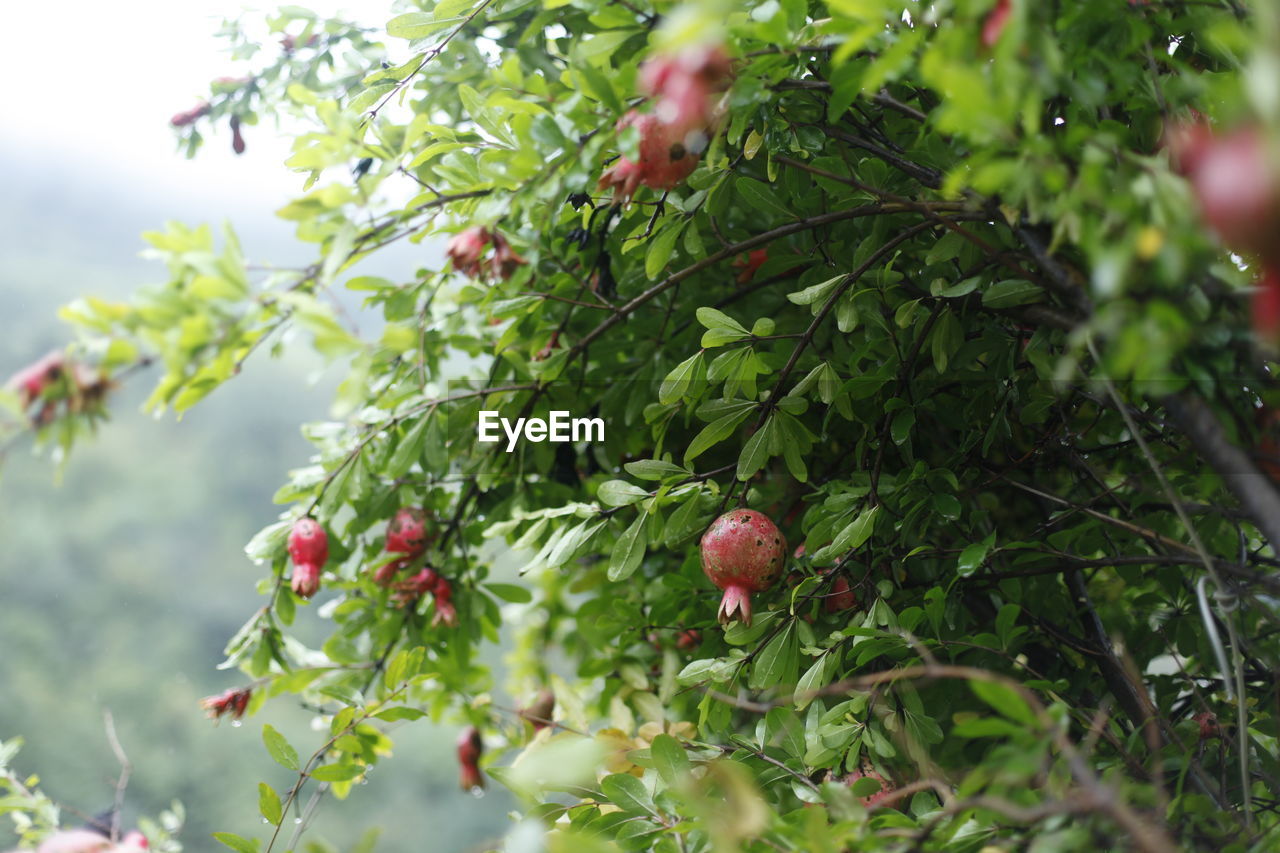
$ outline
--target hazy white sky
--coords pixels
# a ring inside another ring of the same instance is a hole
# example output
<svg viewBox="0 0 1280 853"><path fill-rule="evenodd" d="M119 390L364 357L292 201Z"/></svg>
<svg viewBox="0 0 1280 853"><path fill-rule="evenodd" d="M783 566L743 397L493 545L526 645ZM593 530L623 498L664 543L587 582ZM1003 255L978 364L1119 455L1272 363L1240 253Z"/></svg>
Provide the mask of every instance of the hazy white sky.
<svg viewBox="0 0 1280 853"><path fill-rule="evenodd" d="M239 74L245 66L232 64L214 35L220 20L249 7L267 11L277 4L248 5L242 0L65 0L53 6L34 2L5 3L5 37L0 44L0 94L5 108L0 116L0 148L17 149L24 159L94 168L136 186L153 186L239 206L246 202L256 208L282 203L299 189L302 178L279 165L288 153L268 122L245 130L248 149L242 157L233 156L226 131L209 140L193 162L178 155L168 118L199 100L212 77ZM323 14L341 12L369 26L382 26L391 16L391 0L303 0L303 4Z"/></svg>

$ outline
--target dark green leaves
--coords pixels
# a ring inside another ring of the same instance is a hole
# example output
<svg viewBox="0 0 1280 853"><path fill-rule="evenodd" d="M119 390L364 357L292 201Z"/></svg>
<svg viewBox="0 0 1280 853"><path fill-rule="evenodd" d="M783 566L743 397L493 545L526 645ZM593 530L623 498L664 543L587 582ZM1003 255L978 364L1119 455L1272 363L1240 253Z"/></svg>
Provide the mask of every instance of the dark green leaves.
<svg viewBox="0 0 1280 853"><path fill-rule="evenodd" d="M611 581L621 581L631 576L641 564L647 547L646 514L641 513L637 517L618 539L613 549L608 571L608 576Z"/></svg>
<svg viewBox="0 0 1280 853"><path fill-rule="evenodd" d="M296 751L289 743L285 737L269 724L265 724L263 728L263 740L267 750L272 759L288 769L296 771L300 769L299 759Z"/></svg>

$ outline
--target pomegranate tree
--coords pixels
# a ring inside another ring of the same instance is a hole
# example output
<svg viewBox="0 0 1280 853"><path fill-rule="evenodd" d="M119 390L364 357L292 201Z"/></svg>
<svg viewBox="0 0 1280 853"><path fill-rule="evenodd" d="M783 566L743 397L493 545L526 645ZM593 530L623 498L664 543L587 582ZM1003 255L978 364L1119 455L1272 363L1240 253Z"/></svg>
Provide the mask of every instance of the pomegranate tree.
<svg viewBox="0 0 1280 853"><path fill-rule="evenodd" d="M293 590L300 598L309 599L318 591L321 571L328 558L328 537L322 526L312 518L302 518L295 523L288 538L288 552L294 564L294 568L291 584Z"/></svg>
<svg viewBox="0 0 1280 853"><path fill-rule="evenodd" d="M738 615L747 626L751 621L751 593L767 590L776 582L783 569L787 545L782 534L774 522L760 512L747 509L738 509L723 514L712 523L700 541L702 568L707 577L724 592L717 617L723 625Z"/></svg>

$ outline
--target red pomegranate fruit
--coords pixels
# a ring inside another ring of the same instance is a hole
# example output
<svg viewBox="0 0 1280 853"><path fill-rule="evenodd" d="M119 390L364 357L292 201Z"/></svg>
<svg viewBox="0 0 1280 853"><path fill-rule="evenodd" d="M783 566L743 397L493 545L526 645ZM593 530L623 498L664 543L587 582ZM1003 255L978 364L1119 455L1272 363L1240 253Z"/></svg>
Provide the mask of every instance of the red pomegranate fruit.
<svg viewBox="0 0 1280 853"><path fill-rule="evenodd" d="M628 127L634 127L639 135L639 156L636 162L624 156L602 174L599 184L601 188L613 188L621 200L629 199L640 186L663 190L674 189L692 173L698 164L698 152L706 145L706 130L686 131L674 125L664 124L656 115L639 113L633 110L619 120L616 129L620 133Z"/></svg>
<svg viewBox="0 0 1280 853"><path fill-rule="evenodd" d="M826 613L830 614L855 609L859 606L859 601L857 596L853 591L845 575L839 575L834 580L824 598L823 607Z"/></svg>
<svg viewBox="0 0 1280 853"><path fill-rule="evenodd" d="M759 512L747 509L738 509L726 513L716 519L704 534L700 542L702 568L707 577L724 592L718 613L719 622L724 625L737 616L748 626L751 621L751 593L767 590L777 581L783 569L787 546L784 537L772 520Z"/></svg>
<svg viewBox="0 0 1280 853"><path fill-rule="evenodd" d="M676 641L676 645L677 649L687 652L697 649L700 645L702 640L701 633L695 629L687 629L679 634Z"/></svg>
<svg viewBox="0 0 1280 853"><path fill-rule="evenodd" d="M981 37L982 45L990 50L997 43L1005 28L1012 11L1011 0L996 0L995 6L984 21Z"/></svg>
<svg viewBox="0 0 1280 853"><path fill-rule="evenodd" d="M880 787L878 791L859 798L860 802L869 809L879 806L893 794L894 789L884 776L875 770L865 768L850 773L845 780L848 785L852 786L860 780L866 778L878 780Z"/></svg>
<svg viewBox="0 0 1280 853"><path fill-rule="evenodd" d="M662 122L681 128L706 127L715 119L713 96L727 88L732 78L732 65L723 47L705 45L686 48L676 53L657 55L643 63L640 69L640 87L642 91L655 97L654 113Z"/></svg>
<svg viewBox="0 0 1280 853"><path fill-rule="evenodd" d="M460 786L463 791L473 791L484 788L484 779L478 765L479 760L483 753L484 747L481 735L475 727L471 726L464 730L460 735L457 741L457 755L460 771Z"/></svg>
<svg viewBox="0 0 1280 853"><path fill-rule="evenodd" d="M424 510L414 507L405 507L396 512L387 528L385 550L389 552L406 554L413 556L421 554L434 538L428 534L427 525L430 516Z"/></svg>
<svg viewBox="0 0 1280 853"><path fill-rule="evenodd" d="M300 598L308 599L318 591L321 571L328 558L328 539L323 527L312 518L302 518L295 523L288 538L288 552L294 564L291 587Z"/></svg>
<svg viewBox="0 0 1280 853"><path fill-rule="evenodd" d="M1222 732L1216 714L1210 711L1203 711L1196 714L1193 719L1197 723L1199 732L1199 737L1202 741L1217 738L1221 738Z"/></svg>

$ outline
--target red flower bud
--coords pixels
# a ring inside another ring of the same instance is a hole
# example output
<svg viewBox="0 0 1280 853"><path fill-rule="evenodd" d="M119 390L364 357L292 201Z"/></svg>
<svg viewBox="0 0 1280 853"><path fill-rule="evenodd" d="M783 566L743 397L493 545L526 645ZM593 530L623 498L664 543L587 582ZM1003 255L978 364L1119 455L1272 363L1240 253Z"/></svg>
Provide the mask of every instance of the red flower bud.
<svg viewBox="0 0 1280 853"><path fill-rule="evenodd" d="M230 126L232 133L232 148L234 153L238 155L243 154L246 148L240 127L240 119L238 115L233 115L230 120Z"/></svg>
<svg viewBox="0 0 1280 853"><path fill-rule="evenodd" d="M452 262L454 269L472 278L479 278L482 274L481 258L491 239L490 233L483 227L473 226L455 235L446 246L445 255Z"/></svg>
<svg viewBox="0 0 1280 853"><path fill-rule="evenodd" d="M308 599L315 595L319 589L320 583L321 567L317 565L304 563L296 563L291 578L291 588L298 597Z"/></svg>
<svg viewBox="0 0 1280 853"><path fill-rule="evenodd" d="M439 581L439 574L429 567L424 567L421 571L406 580L399 582L395 585L396 592L394 597L399 604L406 605L415 602L424 595L434 590Z"/></svg>
<svg viewBox="0 0 1280 853"><path fill-rule="evenodd" d="M435 605L436 611L432 621L432 627L443 625L451 628L458 626L458 614L451 600L452 594L452 588L448 581L442 576L438 576L435 581L434 589Z"/></svg>
<svg viewBox="0 0 1280 853"><path fill-rule="evenodd" d="M65 354L60 350L55 350L14 374L6 383L5 387L17 392L24 408L28 406L38 398L49 384L55 381L61 376L65 366Z"/></svg>
<svg viewBox="0 0 1280 853"><path fill-rule="evenodd" d="M233 688L215 696L206 697L200 700L201 707L207 711L210 718L218 719L224 716L229 716L234 720L239 720L245 713L252 694L252 687Z"/></svg>
<svg viewBox="0 0 1280 853"><path fill-rule="evenodd" d="M480 732L473 726L463 730L457 741L457 757L460 769L460 787L465 791L472 791L476 789L483 789L485 785L484 779L478 765L478 761L483 753L484 747Z"/></svg>

